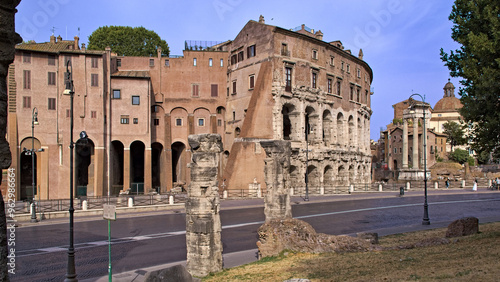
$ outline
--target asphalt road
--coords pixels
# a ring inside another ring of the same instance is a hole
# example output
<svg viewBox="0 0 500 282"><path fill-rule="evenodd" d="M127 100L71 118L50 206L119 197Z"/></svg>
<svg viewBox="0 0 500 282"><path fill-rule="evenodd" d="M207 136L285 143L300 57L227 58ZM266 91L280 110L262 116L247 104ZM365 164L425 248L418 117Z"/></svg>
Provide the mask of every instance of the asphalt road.
<svg viewBox="0 0 500 282"><path fill-rule="evenodd" d="M319 232L338 235L367 231L376 231L382 236L404 227L421 224L423 213L423 197L397 197L393 195L383 198L361 199L357 200L347 197L340 197L328 202L306 202L298 201L293 205L293 216L307 221ZM112 243L112 258L113 274L186 259L185 230L185 214L168 211L161 215L151 214L139 217L121 218L111 223ZM16 275L10 275L12 281L63 281L67 266L68 223L62 224L34 225L16 228ZM459 194L429 195L429 215L432 226L438 223L447 223L465 216L474 216L486 220L500 217L500 192L480 193L465 192ZM108 252L107 221L101 219L75 223L76 272L80 280L95 277L106 276L108 269ZM264 221L263 206L238 208L235 201L232 208L221 210L221 221L223 225L222 237L224 253L229 253L256 248L257 235L256 230Z"/></svg>

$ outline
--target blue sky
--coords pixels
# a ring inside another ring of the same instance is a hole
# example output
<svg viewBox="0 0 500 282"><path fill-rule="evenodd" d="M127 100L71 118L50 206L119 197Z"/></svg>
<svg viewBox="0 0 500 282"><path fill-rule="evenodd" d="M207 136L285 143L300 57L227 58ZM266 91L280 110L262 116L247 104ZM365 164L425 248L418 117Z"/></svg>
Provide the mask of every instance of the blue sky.
<svg viewBox="0 0 500 282"><path fill-rule="evenodd" d="M452 24L448 19L453 4L453 0L354 0L348 1L330 0L303 1L287 0L268 1L256 0L141 0L91 0L81 1L59 0L21 0L16 17L16 30L26 41L47 42L55 27L55 36L60 35L65 39L70 39L79 34L81 43L86 43L89 35L100 26L113 25L141 26L154 31L168 42L172 55L181 55L185 40L223 41L235 38L237 34L249 20L257 20L262 13L267 23L285 28L293 28L304 24L309 27L323 32L325 41L341 40L346 49L351 49L356 56L362 47L365 61L372 67L374 75L372 86L374 93L372 99L371 138L378 141L380 129L392 121L393 115L392 105L407 98L413 93L425 94L425 100L433 106L443 95L443 88L449 77L449 71L440 60L439 51L441 47L448 51L459 47L450 37ZM451 78L458 96L459 79Z"/></svg>

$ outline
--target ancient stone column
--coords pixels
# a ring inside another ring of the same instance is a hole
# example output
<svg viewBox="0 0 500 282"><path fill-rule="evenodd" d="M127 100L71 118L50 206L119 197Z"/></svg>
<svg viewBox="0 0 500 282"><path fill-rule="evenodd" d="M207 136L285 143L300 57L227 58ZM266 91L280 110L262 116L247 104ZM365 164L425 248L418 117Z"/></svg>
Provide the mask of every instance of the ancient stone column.
<svg viewBox="0 0 500 282"><path fill-rule="evenodd" d="M412 156L413 169L417 169L419 168L418 163L419 163L418 152L419 151L418 144L418 118L414 118L413 121L413 158Z"/></svg>
<svg viewBox="0 0 500 282"><path fill-rule="evenodd" d="M402 167L403 169L407 169L408 167L408 120L405 118L403 118L403 149L402 155L403 153L402 160Z"/></svg>
<svg viewBox="0 0 500 282"><path fill-rule="evenodd" d="M15 18L16 8L21 0L4 0L0 2L0 169L7 169L11 164L12 159L9 145L6 139L7 121L7 76L9 65L13 62L15 54L15 44L22 42L22 38L15 31ZM1 203L0 208L0 281L9 281L7 262L7 229L3 199L0 192ZM0 174L0 183L2 177Z"/></svg>
<svg viewBox="0 0 500 282"><path fill-rule="evenodd" d="M265 180L267 188L267 192L265 198L265 211L266 222L275 219L287 219L292 218L290 199L290 191L289 173L291 149L291 144L289 141L273 140L268 141L261 141L260 143L266 152L265 165L264 169L265 173Z"/></svg>
<svg viewBox="0 0 500 282"><path fill-rule="evenodd" d="M185 205L186 209L186 223L187 269L191 275L202 277L207 275L212 272L218 272L222 270L223 263L222 258L221 226L219 210L220 206L217 178L220 151L222 151L222 144L220 135L216 134L200 134L198 135L189 135L188 141L192 151L192 162L189 164L191 168L191 182L188 189L188 198Z"/></svg>

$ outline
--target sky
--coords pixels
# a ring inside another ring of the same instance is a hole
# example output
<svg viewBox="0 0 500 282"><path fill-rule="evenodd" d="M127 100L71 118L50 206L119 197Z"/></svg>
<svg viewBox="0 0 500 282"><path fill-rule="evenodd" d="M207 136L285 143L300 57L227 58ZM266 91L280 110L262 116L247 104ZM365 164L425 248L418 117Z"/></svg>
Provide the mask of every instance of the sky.
<svg viewBox="0 0 500 282"><path fill-rule="evenodd" d="M307 1L285 0L141 0L89 0L81 1L59 0L21 0L16 17L16 31L22 36L24 41L48 42L53 30L55 35L71 40L78 34L81 43L86 43L90 34L101 26L141 26L154 31L169 44L171 55L182 55L185 40L225 41L234 39L249 20L257 21L262 14L267 24L289 29L297 27L303 24L313 29L322 31L326 42L338 40L356 56L362 48L365 60L373 70L371 106L373 113L371 119L371 139L378 140L381 132L393 119L392 105L404 100L414 93L420 93L432 107L443 97L443 88L450 77L456 88L455 93L458 98L459 78L451 78L448 69L440 59L441 47L447 52L460 48L451 38L452 23L448 19L454 1L450 0L323 0Z"/></svg>

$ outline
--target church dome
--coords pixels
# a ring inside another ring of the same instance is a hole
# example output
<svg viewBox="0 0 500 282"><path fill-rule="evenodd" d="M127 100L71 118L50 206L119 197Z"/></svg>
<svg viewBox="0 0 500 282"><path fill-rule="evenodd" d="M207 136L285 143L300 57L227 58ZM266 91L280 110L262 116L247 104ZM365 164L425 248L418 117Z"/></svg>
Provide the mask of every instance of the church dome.
<svg viewBox="0 0 500 282"><path fill-rule="evenodd" d="M435 106L433 110L435 112L456 111L461 108L463 107L463 105L459 99L455 97L454 91L455 89L454 85L450 82L449 78L448 81L443 88L444 92L443 98L438 101Z"/></svg>

